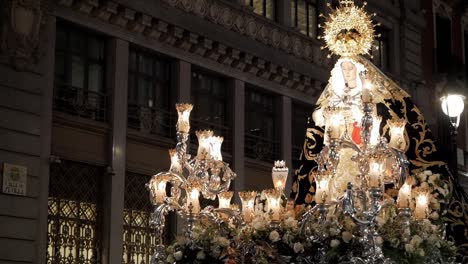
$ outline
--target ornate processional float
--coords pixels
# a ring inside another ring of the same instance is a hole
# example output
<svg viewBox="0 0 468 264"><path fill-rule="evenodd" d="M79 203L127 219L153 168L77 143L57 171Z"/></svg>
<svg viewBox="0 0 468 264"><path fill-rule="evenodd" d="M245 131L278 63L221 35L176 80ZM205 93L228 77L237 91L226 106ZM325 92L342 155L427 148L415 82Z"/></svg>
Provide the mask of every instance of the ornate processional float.
<svg viewBox="0 0 468 264"><path fill-rule="evenodd" d="M326 19L324 40L331 52L341 57L332 70L329 84L320 98L313 116L316 127L307 130L306 148L318 150L310 153L305 151L302 156L313 162L302 165L298 170L293 188L295 201L286 199L283 193L288 175L288 169L283 161L275 162L272 172L273 189L258 191L238 191L242 206L231 204L233 194L229 186L236 175L222 159L221 151L222 137L215 136L212 131L197 131L198 149L194 158L188 152L191 104L177 104L178 119L176 149L170 150L171 166L169 170L155 175L148 184L155 209L152 219L157 239L156 251L151 263L413 263L454 263L455 246L444 238L444 225L439 219L449 195L448 186L441 175L426 170L410 175L410 163L405 154L409 144L406 129L408 121L396 115L383 118L377 104L404 92L390 81L369 62L360 56L368 53L374 38L374 25L364 9L354 5L353 1L340 1L340 6ZM184 219L184 233L171 243L165 244L163 237L167 215L171 210ZM301 198L311 206L305 207L295 206ZM217 205L202 206L205 200L217 201ZM320 135L322 141L315 140L314 135ZM310 183L305 186L301 181Z"/></svg>

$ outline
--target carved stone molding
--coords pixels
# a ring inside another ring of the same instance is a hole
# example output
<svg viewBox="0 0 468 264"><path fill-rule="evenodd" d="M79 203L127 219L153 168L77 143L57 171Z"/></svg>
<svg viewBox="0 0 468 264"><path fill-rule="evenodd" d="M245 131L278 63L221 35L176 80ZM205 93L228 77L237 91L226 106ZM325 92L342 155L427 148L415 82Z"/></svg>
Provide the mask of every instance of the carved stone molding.
<svg viewBox="0 0 468 264"><path fill-rule="evenodd" d="M49 8L49 1L41 0L5 0L0 7L2 14L1 32L0 39L1 43L0 48L0 53L5 56L7 60L16 71L26 71L38 62L40 56L41 34L44 29L46 14Z"/></svg>
<svg viewBox="0 0 468 264"><path fill-rule="evenodd" d="M319 91L313 91L320 86L320 82L312 79L308 76L288 69L281 65L277 65L266 58L262 58L227 45L190 31L168 23L157 18L132 9L115 2L109 1L104 2L91 0L68 0L62 1L62 5L87 14L91 17L95 17L132 32L146 36L182 50L217 62L239 71L249 73L263 79L271 81L297 91L313 95ZM255 19L234 12L229 8L224 6L219 2L208 0L163 0L169 5L203 16L216 23L221 23L225 26L240 33L253 37L266 44L277 47L294 56L327 67L331 67L332 62L314 45L305 41L297 36L269 25L257 23ZM81 2L98 4L90 8L82 8Z"/></svg>
<svg viewBox="0 0 468 264"><path fill-rule="evenodd" d="M185 0L161 0L171 6L196 15L202 18L224 27L229 30L238 32L264 44L280 49L297 57L311 62L312 49L320 49L319 44L310 38L292 30L288 30L271 21L261 18L252 11L247 11L246 8L237 8L226 3L216 0L202 0L192 1L194 5L192 9L183 8ZM301 50L302 47L307 48L308 52L306 53ZM208 12L199 12L198 9L209 10Z"/></svg>
<svg viewBox="0 0 468 264"><path fill-rule="evenodd" d="M452 19L452 15L453 9L446 3L440 0L433 0L432 5L433 3L433 11L434 15L437 14L449 18L450 20Z"/></svg>

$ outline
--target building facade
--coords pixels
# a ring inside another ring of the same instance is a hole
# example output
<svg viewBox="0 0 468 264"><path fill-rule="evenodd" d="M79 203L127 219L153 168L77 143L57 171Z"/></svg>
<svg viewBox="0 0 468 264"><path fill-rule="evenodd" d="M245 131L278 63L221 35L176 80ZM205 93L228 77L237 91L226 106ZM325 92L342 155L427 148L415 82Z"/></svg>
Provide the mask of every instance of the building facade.
<svg viewBox="0 0 468 264"><path fill-rule="evenodd" d="M64 260L81 263L147 263L153 251L154 241L148 222L151 207L145 185L150 176L169 167L168 149L175 144L175 102L190 102L194 104L191 121L192 129L209 128L224 137L223 150L224 157L238 175L233 190L269 188L272 160L283 159L289 164L295 164L303 143L306 121L313 109L313 105L327 83L333 60L328 58L317 37L321 20L318 14L329 12L324 0L166 0L104 1L92 0L28 1L10 0L2 4L0 84L0 162L27 167L26 196L0 193L0 263L60 263ZM423 49L425 25L425 16L420 1L375 1L369 1L368 10L377 13L375 20L381 24L377 29L381 36L375 43L380 49L372 49L373 61L388 75L416 94L424 84ZM195 146L195 137L192 133L192 153ZM431 105L423 106L423 111L430 111Z"/></svg>

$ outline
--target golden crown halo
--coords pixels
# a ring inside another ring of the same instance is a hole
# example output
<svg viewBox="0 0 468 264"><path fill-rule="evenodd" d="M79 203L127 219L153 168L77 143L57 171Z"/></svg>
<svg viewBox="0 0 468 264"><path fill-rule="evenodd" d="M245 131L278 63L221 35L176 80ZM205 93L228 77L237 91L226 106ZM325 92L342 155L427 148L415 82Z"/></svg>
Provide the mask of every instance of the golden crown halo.
<svg viewBox="0 0 468 264"><path fill-rule="evenodd" d="M362 8L355 5L353 0L341 0L339 6L327 17L325 22L322 26L324 29L324 34L321 38L325 40L326 45L321 48L327 48L334 54L345 57L351 57L369 54L369 52L372 47L375 36L376 37L373 23L371 17L363 8L368 4L364 2ZM331 9L331 6L328 2L328 5Z"/></svg>

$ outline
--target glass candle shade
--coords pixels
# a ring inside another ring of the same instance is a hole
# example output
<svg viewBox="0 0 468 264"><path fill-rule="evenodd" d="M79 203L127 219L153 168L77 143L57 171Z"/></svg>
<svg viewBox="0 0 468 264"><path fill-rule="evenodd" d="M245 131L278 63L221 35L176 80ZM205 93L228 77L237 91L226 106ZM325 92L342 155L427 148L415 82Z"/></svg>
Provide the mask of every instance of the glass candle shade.
<svg viewBox="0 0 468 264"><path fill-rule="evenodd" d="M318 204L322 204L330 201L329 188L329 179L327 178L322 178L317 181L315 197L315 202Z"/></svg>
<svg viewBox="0 0 468 264"><path fill-rule="evenodd" d="M177 127L177 131L183 133L188 133L190 129L190 125L189 120L191 110L193 109L193 105L191 104L179 103L181 104L176 104L176 109L178 113L178 121L176 127Z"/></svg>
<svg viewBox="0 0 468 264"><path fill-rule="evenodd" d="M196 135L198 139L198 144L199 144L196 158L199 160L204 160L211 159L211 144L213 133L213 131L207 130L199 130L201 131L196 131Z"/></svg>
<svg viewBox="0 0 468 264"><path fill-rule="evenodd" d="M406 121L403 119L395 119L397 120L392 120L388 121L388 124L390 128L390 139L389 146L399 150L404 151L406 148L406 141L404 136Z"/></svg>
<svg viewBox="0 0 468 264"><path fill-rule="evenodd" d="M282 161L275 161L274 166L272 169L272 179L275 190L276 189L283 191L285 187L288 175L289 170L286 166L285 161L280 160Z"/></svg>
<svg viewBox="0 0 468 264"><path fill-rule="evenodd" d="M257 197L257 192L253 191L247 191L243 192L239 192L239 196L241 200L242 204L242 215L245 222L251 222L254 214L255 201L256 195Z"/></svg>
<svg viewBox="0 0 468 264"><path fill-rule="evenodd" d="M219 136L213 136L211 137L210 148L210 152L212 159L218 161L222 161L222 159L221 146L224 138Z"/></svg>
<svg viewBox="0 0 468 264"><path fill-rule="evenodd" d="M200 207L199 198L200 192L198 188L194 187L193 188L189 188L187 191L187 210L190 210L190 205L192 206L191 213L194 214L198 214L200 211Z"/></svg>
<svg viewBox="0 0 468 264"><path fill-rule="evenodd" d="M182 167L179 161L179 158L176 149L169 149L169 153L171 161L170 170L170 172L181 174L182 172Z"/></svg>
<svg viewBox="0 0 468 264"><path fill-rule="evenodd" d="M218 208L230 208L230 204L233 194L233 192L231 191L228 191L220 193L219 192L218 197L219 204Z"/></svg>
<svg viewBox="0 0 468 264"><path fill-rule="evenodd" d="M271 214L271 220L275 221L279 221L280 219L281 205L281 194L282 192L278 189L270 189L265 192L266 198L267 196L268 205L268 209Z"/></svg>

